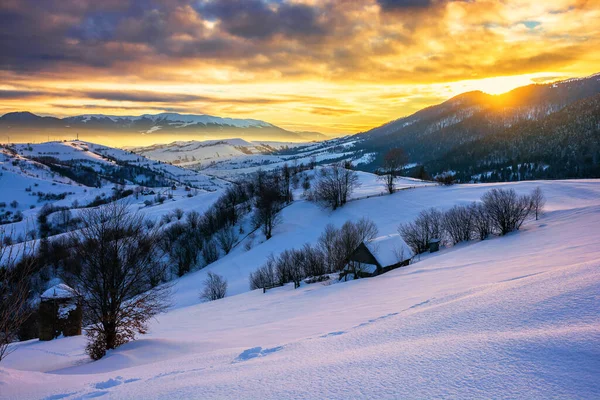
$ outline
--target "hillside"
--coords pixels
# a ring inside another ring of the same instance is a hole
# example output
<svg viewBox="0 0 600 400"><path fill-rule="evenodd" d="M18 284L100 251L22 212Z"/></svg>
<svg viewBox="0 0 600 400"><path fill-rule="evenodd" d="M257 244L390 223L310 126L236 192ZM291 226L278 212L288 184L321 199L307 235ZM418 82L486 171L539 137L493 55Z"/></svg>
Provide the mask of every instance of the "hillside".
<svg viewBox="0 0 600 400"><path fill-rule="evenodd" d="M122 150L80 141L9 145L0 149L0 183L3 189L0 195L0 224L15 222L7 227L13 231L14 238L25 239L31 230L35 232L37 215L45 205L74 209L107 203L116 199L123 199L144 208L144 201L154 203L157 197L169 197L181 207L192 207L192 200L198 201L198 207L202 208L200 197L216 198L229 183L220 179L165 163L156 161ZM148 213L160 218L161 214L172 211L173 206L167 203L153 205ZM163 212L156 211L163 208Z"/></svg>
<svg viewBox="0 0 600 400"><path fill-rule="evenodd" d="M600 232L600 182L590 180L420 187L390 195L355 200L333 213L307 201L296 201L282 211L283 221L269 241L256 243L249 250L240 245L216 263L178 279L174 288L173 309L152 323L148 334L109 353L103 360L91 363L83 353L85 337L62 338L51 342L24 341L0 368L0 385L4 398L87 398L105 396L112 398L287 398L334 398L529 397L594 398L600 395L598 355L599 330L600 252L595 240ZM528 221L519 233L444 249L438 253L423 256L411 265L374 278L328 285L311 283L294 290L292 285L268 291L248 291L248 273L263 263L268 254L314 242L328 222L336 225L365 216L374 220L381 234L395 233L398 223L412 220L419 211L431 205L443 209L475 200L492 187L515 188L520 194L540 185L547 197L547 211L540 221ZM209 270L225 275L230 283L229 298L202 304L197 295ZM379 193L367 184L373 176L361 173L362 196Z"/></svg>
<svg viewBox="0 0 600 400"><path fill-rule="evenodd" d="M430 173L435 174L448 170L456 171L465 182L471 180L471 175L478 171L477 166L491 162L492 157L499 168L512 166L512 162L540 163L539 154L544 153L545 160L565 158L554 144L564 139L558 128L553 131L543 130L549 124L558 124L567 129L572 120L568 119L569 112L559 112L573 104L571 111L579 112L578 118L594 112L597 101L592 99L600 93L600 74L589 77L541 85L533 85L522 87L501 95L490 95L480 92L464 93L436 106L429 107L416 113L355 136L361 140L360 146L366 152L373 152L378 154L371 164L362 167L372 171L378 166L385 150L395 147L403 147L413 163L423 164ZM488 148L491 143L512 148L512 143L519 140L523 129L531 131L533 135L546 137L535 150L522 147L517 151L518 157L511 153L496 154ZM594 156L592 160L593 167L586 169L585 174L572 174L572 166L556 171L556 166L545 174L532 174L528 178L597 177L598 162ZM468 154L471 166L457 159L457 154ZM595 119L584 121L592 127ZM495 180L510 180L511 176L499 178ZM591 142L578 143L584 147Z"/></svg>
<svg viewBox="0 0 600 400"><path fill-rule="evenodd" d="M128 148L133 152L154 160L171 163L210 175L228 179L237 179L241 176L253 173L259 170L271 170L280 168L285 164L291 165L298 164L308 165L309 163L324 164L340 161L350 161L357 166L368 163L373 159L374 153L365 153L359 145L360 141L348 136L315 143L304 143L261 141L247 141L239 138L218 140L198 141L181 141L142 147L134 147Z"/></svg>

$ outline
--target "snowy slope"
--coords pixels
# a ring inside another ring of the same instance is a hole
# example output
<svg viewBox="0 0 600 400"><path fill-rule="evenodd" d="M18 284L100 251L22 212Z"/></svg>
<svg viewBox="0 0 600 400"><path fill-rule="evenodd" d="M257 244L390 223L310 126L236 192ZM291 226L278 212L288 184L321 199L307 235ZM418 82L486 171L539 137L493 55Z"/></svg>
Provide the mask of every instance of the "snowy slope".
<svg viewBox="0 0 600 400"><path fill-rule="evenodd" d="M600 233L600 181L527 182L493 185L459 185L452 187L424 187L400 191L394 195L355 200L333 213L301 200L283 210L283 224L277 228L272 239L247 251L240 246L217 263L180 279L175 287L173 310L152 322L149 334L112 352L102 360L91 364L83 353L84 337L65 338L45 343L33 341L23 343L0 365L0 392L2 399L55 398L212 398L309 398L598 398L600 394L600 313L600 248L596 243ZM394 233L399 222L411 220L422 209L431 206L444 208L478 199L490 186L514 187L520 194L540 185L548 198L546 215L539 221L528 221L520 232L480 242L472 242L422 257L418 262L378 277L331 285L305 285L295 291L291 285L263 293L247 291L247 273L262 263L268 253L315 241L327 222L339 225L347 220L367 216L375 221L381 235ZM199 304L198 293L209 270L228 276L231 296L215 302Z"/></svg>
<svg viewBox="0 0 600 400"><path fill-rule="evenodd" d="M167 144L159 144L145 147L135 148L129 148L132 152L139 154L150 159L174 164L182 166L189 166L199 170L217 162L252 155L269 154L279 149L306 145L301 143L281 142L252 142L237 138L232 139L199 141L180 141Z"/></svg>
<svg viewBox="0 0 600 400"><path fill-rule="evenodd" d="M133 152L144 156L150 159L168 162L214 176L230 179L235 179L243 175L255 172L260 169L269 170L280 168L285 164L308 164L314 161L319 164L323 164L345 160L352 161L354 165L370 163L376 154L363 151L357 144L361 141L350 137L343 137L316 143L303 143L260 141L251 142L240 139L177 142L138 148L129 148Z"/></svg>

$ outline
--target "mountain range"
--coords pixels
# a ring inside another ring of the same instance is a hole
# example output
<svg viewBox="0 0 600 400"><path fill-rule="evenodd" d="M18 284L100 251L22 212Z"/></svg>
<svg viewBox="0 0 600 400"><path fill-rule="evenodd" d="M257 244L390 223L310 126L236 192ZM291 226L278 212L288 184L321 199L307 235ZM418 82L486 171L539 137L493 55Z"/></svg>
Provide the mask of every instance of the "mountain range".
<svg viewBox="0 0 600 400"><path fill-rule="evenodd" d="M0 128L9 129L11 134L18 135L25 135L29 132L44 133L61 136L65 136L66 132L89 133L111 133L131 135L147 135L160 136L160 140L170 136L173 141L185 136L189 138L207 136L214 138L228 138L241 136L255 140L304 141L323 140L326 136L315 132L293 132L261 120L251 119L223 118L218 116L170 113L148 114L137 116L118 116L98 114L87 114L63 118L39 116L28 111L7 113L0 118Z"/></svg>
<svg viewBox="0 0 600 400"><path fill-rule="evenodd" d="M412 163L423 165L430 175L452 170L461 181L480 180L513 180L537 178L564 178L600 176L600 73L585 78L521 87L501 95L491 95L478 91L464 93L438 105L426 108L411 115L388 123L353 137L360 140L359 146L365 152L376 154L371 163L362 167L368 170L374 170L380 165L383 155L389 148L400 147L404 149Z"/></svg>

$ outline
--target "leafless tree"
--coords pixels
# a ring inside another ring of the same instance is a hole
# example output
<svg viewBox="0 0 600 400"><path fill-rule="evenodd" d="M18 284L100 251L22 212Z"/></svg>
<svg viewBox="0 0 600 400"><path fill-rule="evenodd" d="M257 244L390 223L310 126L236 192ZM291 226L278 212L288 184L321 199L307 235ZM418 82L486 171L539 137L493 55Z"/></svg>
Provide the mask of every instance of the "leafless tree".
<svg viewBox="0 0 600 400"><path fill-rule="evenodd" d="M452 244L456 244L463 241L470 241L473 228L473 215L469 206L456 205L444 213L442 223L444 229Z"/></svg>
<svg viewBox="0 0 600 400"><path fill-rule="evenodd" d="M344 223L340 229L336 229L333 225L326 226L325 230L320 237L317 245L323 254L326 261L328 272L339 271L344 268L348 259L352 253L362 242L376 237L378 230L375 224L370 220L366 218L362 218L355 223L351 221Z"/></svg>
<svg viewBox="0 0 600 400"><path fill-rule="evenodd" d="M339 230L334 225L330 223L325 228L318 240L317 246L323 254L327 269L328 272L333 272L339 269L340 260L343 258L337 245Z"/></svg>
<svg viewBox="0 0 600 400"><path fill-rule="evenodd" d="M472 215L473 227L473 231L477 238L481 240L485 239L492 233L492 229L491 220L486 208L482 203L475 203L475 202L471 204L470 209Z"/></svg>
<svg viewBox="0 0 600 400"><path fill-rule="evenodd" d="M11 235L4 230L0 228L0 362L15 349L10 344L17 339L19 328L29 317L33 311L28 302L30 291L30 280L34 265L34 252L35 242L26 242L12 246L4 245L6 237Z"/></svg>
<svg viewBox="0 0 600 400"><path fill-rule="evenodd" d="M226 279L219 275L209 271L207 278L204 282L204 288L201 294L201 298L210 301L217 300L225 297L228 285Z"/></svg>
<svg viewBox="0 0 600 400"><path fill-rule="evenodd" d="M531 195L532 207L536 221L543 213L546 200L542 190L539 186L533 190Z"/></svg>
<svg viewBox="0 0 600 400"><path fill-rule="evenodd" d="M400 173L405 167L408 161L408 157L402 148L392 148L384 156L383 163L380 169L382 175L379 176L379 179L384 182L387 191L391 194L395 191L396 183Z"/></svg>
<svg viewBox="0 0 600 400"><path fill-rule="evenodd" d="M216 244L214 239L210 239L205 241L202 248L202 255L206 265L213 263L219 259L219 252Z"/></svg>
<svg viewBox="0 0 600 400"><path fill-rule="evenodd" d="M493 227L500 235L504 235L508 233L519 229L523 223L530 214L532 210L532 202L531 197L526 195L518 196L513 189L504 189L494 188L487 192L482 196L482 200L489 216Z"/></svg>
<svg viewBox="0 0 600 400"><path fill-rule="evenodd" d="M220 230L216 235L216 239L224 253L228 254L236 243L237 238L234 227L228 224L227 226Z"/></svg>
<svg viewBox="0 0 600 400"><path fill-rule="evenodd" d="M443 214L438 210L434 208L431 208L420 213L414 222L403 224L399 226L398 231L405 241L413 250L417 254L423 253L429 249L429 244L432 239L442 239L442 222Z"/></svg>
<svg viewBox="0 0 600 400"><path fill-rule="evenodd" d="M359 186L358 177L355 171L349 169L342 163L336 163L329 167L321 169L315 185L313 195L315 200L320 202L330 207L334 210L344 205L355 188Z"/></svg>
<svg viewBox="0 0 600 400"><path fill-rule="evenodd" d="M114 203L99 208L85 211L83 229L70 235L74 253L81 264L81 272L66 275L64 280L80 294L84 312L84 318L89 324L87 328L88 342L86 350L92 359L102 358L107 351L135 339L136 335L146 333L148 320L167 309L170 290L170 285L155 286L165 277L166 265L161 263L160 238L157 229L149 230L145 227L142 216L129 212L126 205Z"/></svg>
<svg viewBox="0 0 600 400"><path fill-rule="evenodd" d="M281 217L278 212L282 209L283 199L279 186L278 176L265 176L258 175L257 190L255 201L255 210L253 218L256 227L261 227L264 234L267 240L271 238L274 227L281 223Z"/></svg>
<svg viewBox="0 0 600 400"><path fill-rule="evenodd" d="M254 272L250 274L249 278L251 290L270 287L274 286L278 281L277 273L275 269L276 263L275 257L272 254L267 257L265 264L259 268Z"/></svg>
<svg viewBox="0 0 600 400"><path fill-rule="evenodd" d="M184 214L185 213L183 209L179 208L175 208L177 209L173 210L173 215L175 219L180 220L183 218Z"/></svg>

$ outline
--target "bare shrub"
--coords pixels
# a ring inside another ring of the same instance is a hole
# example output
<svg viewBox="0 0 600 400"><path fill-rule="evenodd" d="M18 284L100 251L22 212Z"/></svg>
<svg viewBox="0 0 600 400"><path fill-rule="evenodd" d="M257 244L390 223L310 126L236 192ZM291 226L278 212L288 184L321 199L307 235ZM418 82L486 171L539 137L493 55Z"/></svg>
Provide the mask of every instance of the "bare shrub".
<svg viewBox="0 0 600 400"><path fill-rule="evenodd" d="M250 274L249 278L250 284L250 289L253 290L261 288L265 288L275 286L278 281L277 273L275 269L276 261L272 254L267 257L265 264L259 268L254 272Z"/></svg>
<svg viewBox="0 0 600 400"><path fill-rule="evenodd" d="M456 244L463 241L470 241L473 228L473 216L470 207L458 205L456 205L444 213L442 222L444 230L452 244Z"/></svg>
<svg viewBox="0 0 600 400"><path fill-rule="evenodd" d="M225 254L228 254L236 243L237 237L234 229L230 224L219 231L216 235L216 240L221 248Z"/></svg>
<svg viewBox="0 0 600 400"><path fill-rule="evenodd" d="M177 209L173 210L172 214L174 218L175 219L180 220L183 218L184 214L185 213L183 209L179 208L175 208Z"/></svg>
<svg viewBox="0 0 600 400"><path fill-rule="evenodd" d="M202 249L202 255L206 265L213 263L219 259L219 253L217 245L213 239L211 239L204 242Z"/></svg>
<svg viewBox="0 0 600 400"><path fill-rule="evenodd" d="M415 220L416 221L400 225L398 231L405 241L413 250L417 254L423 253L429 249L429 242L433 239L441 239L442 231L442 222L443 214L438 210L434 208L422 211Z"/></svg>
<svg viewBox="0 0 600 400"><path fill-rule="evenodd" d="M228 285L226 279L219 275L212 272L209 272L207 277L204 282L204 288L201 294L201 298L208 301L212 301L220 299L226 297L227 287Z"/></svg>
<svg viewBox="0 0 600 400"><path fill-rule="evenodd" d="M513 189L502 189L494 188L487 192L482 196L482 200L489 216L494 230L503 236L508 233L519 229L523 223L530 214L532 210L532 202L531 197L526 195L518 196Z"/></svg>
<svg viewBox="0 0 600 400"><path fill-rule="evenodd" d="M357 173L347 168L341 163L337 163L329 167L321 169L318 179L314 187L313 194L315 200L330 207L334 210L342 206L347 202L348 198L353 191L359 185Z"/></svg>
<svg viewBox="0 0 600 400"><path fill-rule="evenodd" d="M486 208L482 203L475 203L475 202L471 204L470 208L472 216L473 230L474 235L481 240L486 239L492 232L492 226L490 217Z"/></svg>
<svg viewBox="0 0 600 400"><path fill-rule="evenodd" d="M543 214L546 201L545 197L541 188L538 186L532 191L531 196L532 210L535 216L535 218L537 221L542 214Z"/></svg>

